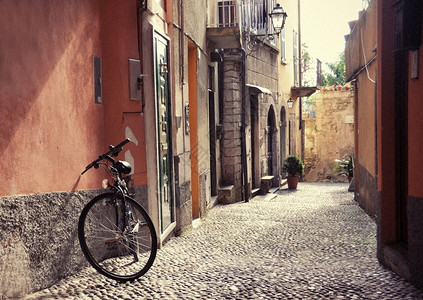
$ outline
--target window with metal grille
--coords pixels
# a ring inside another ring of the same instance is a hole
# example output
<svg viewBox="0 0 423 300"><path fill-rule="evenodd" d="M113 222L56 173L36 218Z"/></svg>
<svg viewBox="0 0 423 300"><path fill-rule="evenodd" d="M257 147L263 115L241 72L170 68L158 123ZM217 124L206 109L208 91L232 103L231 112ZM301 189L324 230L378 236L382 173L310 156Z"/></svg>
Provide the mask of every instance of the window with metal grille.
<svg viewBox="0 0 423 300"><path fill-rule="evenodd" d="M233 27L237 25L236 14L236 1L218 1L218 11L219 21L218 26L221 27Z"/></svg>

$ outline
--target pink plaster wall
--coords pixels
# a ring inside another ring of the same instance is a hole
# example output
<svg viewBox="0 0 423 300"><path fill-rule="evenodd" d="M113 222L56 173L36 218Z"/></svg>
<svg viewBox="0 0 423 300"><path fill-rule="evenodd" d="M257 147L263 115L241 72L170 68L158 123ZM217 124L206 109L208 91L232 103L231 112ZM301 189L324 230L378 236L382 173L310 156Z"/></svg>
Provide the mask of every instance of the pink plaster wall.
<svg viewBox="0 0 423 300"><path fill-rule="evenodd" d="M105 151L108 144L118 143L125 138L125 130L129 125L138 134L139 145L131 144L130 148L137 163L136 170L139 184L146 181L143 119L140 113L135 117L127 117L124 112L141 112L141 101L130 102L128 92L128 58L138 58L136 1L109 1L87 0L63 1L17 1L8 0L0 2L0 67L0 109L2 116L0 120L0 168L3 174L0 184L0 196L97 188L104 173L92 171L80 178L81 171L101 152ZM103 62L103 105L95 104L93 98L93 55L101 57Z"/></svg>

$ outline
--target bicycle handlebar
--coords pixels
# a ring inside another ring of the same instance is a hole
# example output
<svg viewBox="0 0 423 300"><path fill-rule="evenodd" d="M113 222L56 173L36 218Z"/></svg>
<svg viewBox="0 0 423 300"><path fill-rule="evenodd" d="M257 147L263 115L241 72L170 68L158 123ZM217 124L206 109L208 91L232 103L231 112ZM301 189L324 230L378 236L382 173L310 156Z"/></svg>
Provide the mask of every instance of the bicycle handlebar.
<svg viewBox="0 0 423 300"><path fill-rule="evenodd" d="M126 144L130 142L130 138L126 138L126 139L117 145L116 146L110 145L109 147L109 151L101 155L95 160L88 165L87 165L85 169L81 174L82 175L86 172L93 167L98 168L98 163L102 160L106 159L113 162L114 164L114 159L109 156L113 156L116 157L123 149L122 147L126 145Z"/></svg>

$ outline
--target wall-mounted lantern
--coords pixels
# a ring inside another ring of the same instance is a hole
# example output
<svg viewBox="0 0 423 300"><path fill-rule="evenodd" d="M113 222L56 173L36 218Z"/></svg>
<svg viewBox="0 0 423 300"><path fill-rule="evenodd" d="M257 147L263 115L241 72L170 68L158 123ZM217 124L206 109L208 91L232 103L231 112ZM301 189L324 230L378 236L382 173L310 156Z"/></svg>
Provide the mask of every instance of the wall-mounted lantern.
<svg viewBox="0 0 423 300"><path fill-rule="evenodd" d="M274 29L276 34L279 35L285 24L285 19L286 21L287 14L280 5L278 2L275 7L273 9L271 13L269 13L269 15L271 18Z"/></svg>
<svg viewBox="0 0 423 300"><path fill-rule="evenodd" d="M289 98L288 102L287 100L287 105L289 109L292 109L294 105L294 100L291 98Z"/></svg>

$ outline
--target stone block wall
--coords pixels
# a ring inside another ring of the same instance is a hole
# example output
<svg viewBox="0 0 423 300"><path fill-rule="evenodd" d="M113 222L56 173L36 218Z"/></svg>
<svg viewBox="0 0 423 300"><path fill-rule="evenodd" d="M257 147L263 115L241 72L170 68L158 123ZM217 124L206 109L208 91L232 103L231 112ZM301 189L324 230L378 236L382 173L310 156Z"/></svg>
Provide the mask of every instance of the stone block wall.
<svg viewBox="0 0 423 300"><path fill-rule="evenodd" d="M61 279L75 273L82 268L89 265L82 253L78 238L78 223L80 214L84 206L95 196L103 192L103 190L60 192L16 196L0 197L0 299L20 298L26 294L49 287ZM147 210L147 186L137 186L136 191L136 200Z"/></svg>
<svg viewBox="0 0 423 300"><path fill-rule="evenodd" d="M225 75L224 80L224 84L223 119L222 130L221 149L222 171L222 185L234 185L234 199L241 199L242 176L241 159L241 129L240 125L242 120L242 83L241 79L242 57L240 53L228 53L224 60L224 69Z"/></svg>
<svg viewBox="0 0 423 300"><path fill-rule="evenodd" d="M332 169L336 166L335 159L338 159L345 155L354 153L354 91L335 91L333 92L321 92L316 95L316 118L305 118L305 169L304 180L312 182L319 181L343 182L348 180L345 176L338 176L339 172Z"/></svg>
<svg viewBox="0 0 423 300"><path fill-rule="evenodd" d="M5 197L0 197L0 270L1 274L0 285L0 296L5 298L21 296L33 291L48 287L60 279L75 272L87 263L79 247L77 230L79 215L85 203L97 193L93 192L70 192L68 193L55 193Z"/></svg>

